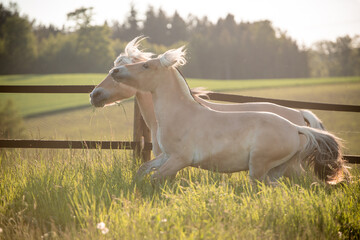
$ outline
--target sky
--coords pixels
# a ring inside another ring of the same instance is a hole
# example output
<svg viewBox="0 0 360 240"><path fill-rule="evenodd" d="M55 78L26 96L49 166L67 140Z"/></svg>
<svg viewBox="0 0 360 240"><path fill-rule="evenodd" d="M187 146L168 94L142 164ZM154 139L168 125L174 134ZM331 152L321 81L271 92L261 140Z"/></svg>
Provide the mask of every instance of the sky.
<svg viewBox="0 0 360 240"><path fill-rule="evenodd" d="M145 19L144 14L150 5L157 9L160 7L171 17L176 10L185 19L191 14L200 17L207 16L210 21L215 22L220 18L224 18L229 13L233 14L237 22L243 21L250 22L262 20L270 20L274 27L286 31L289 36L296 40L299 45L310 47L314 42L322 40L329 40L334 41L337 37L347 35L353 36L360 35L360 0L271 0L223 0L219 1L201 0L180 0L176 1L168 0L118 0L116 1L110 0L12 0L0 0L0 2L7 6L9 2L17 2L21 15L27 15L31 20L36 18L36 23L41 23L46 25L51 24L61 28L64 25L68 25L66 14L80 7L93 7L94 19L94 24L103 24L106 19L110 25L113 20L121 22L128 16L130 8L130 4L133 3L139 15L139 19Z"/></svg>

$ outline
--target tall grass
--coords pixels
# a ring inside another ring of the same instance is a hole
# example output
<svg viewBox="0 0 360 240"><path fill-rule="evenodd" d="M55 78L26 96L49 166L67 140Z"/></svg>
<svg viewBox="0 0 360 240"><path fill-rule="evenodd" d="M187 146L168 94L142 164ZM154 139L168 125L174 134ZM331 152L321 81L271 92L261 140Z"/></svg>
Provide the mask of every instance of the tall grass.
<svg viewBox="0 0 360 240"><path fill-rule="evenodd" d="M148 177L139 183L134 184L133 179L139 164L128 155L131 151L107 150L2 150L0 161L0 215L1 239L182 239L357 239L360 235L360 197L359 166L351 169L354 178L352 183L331 187L315 180L311 174L297 179L282 179L276 187L260 183L250 184L247 171L230 175L222 174L191 168L184 169L179 173L174 181L152 185ZM96 227L99 222L105 223L108 233L104 234Z"/></svg>

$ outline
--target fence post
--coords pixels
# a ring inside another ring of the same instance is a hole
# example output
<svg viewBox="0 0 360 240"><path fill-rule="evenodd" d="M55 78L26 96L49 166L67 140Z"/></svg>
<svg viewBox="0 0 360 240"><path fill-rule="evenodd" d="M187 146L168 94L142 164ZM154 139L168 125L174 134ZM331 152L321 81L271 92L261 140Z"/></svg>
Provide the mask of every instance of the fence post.
<svg viewBox="0 0 360 240"><path fill-rule="evenodd" d="M149 150L145 150L144 147L146 142L151 142L151 135L150 131L146 125L140 112L136 97L134 99L134 120L133 137L133 141L136 142L140 142L140 146L135 148L133 152L133 157L135 158L139 157L143 160L141 161L144 162L149 161L151 157L151 151Z"/></svg>

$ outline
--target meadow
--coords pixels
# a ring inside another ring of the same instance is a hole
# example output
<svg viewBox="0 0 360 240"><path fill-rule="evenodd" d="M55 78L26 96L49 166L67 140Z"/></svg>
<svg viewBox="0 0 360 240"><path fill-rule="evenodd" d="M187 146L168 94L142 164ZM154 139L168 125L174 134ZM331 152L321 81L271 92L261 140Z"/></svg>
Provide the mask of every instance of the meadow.
<svg viewBox="0 0 360 240"><path fill-rule="evenodd" d="M357 165L352 168L353 182L341 184L337 186L327 186L313 178L311 173L296 179L281 179L276 187L260 183L250 184L247 172L228 174L222 174L191 168L183 169L173 181L152 185L148 177L140 183L133 183L133 177L139 165L126 151L108 150L8 150L1 152L0 187L0 239L358 239L360 235L360 169ZM98 223L105 223L105 228L97 229Z"/></svg>
<svg viewBox="0 0 360 240"><path fill-rule="evenodd" d="M0 149L0 239L360 239L360 166L352 165L350 170L353 176L352 182L333 186L328 186L314 178L311 171L301 177L293 179L282 178L276 187L258 183L251 184L247 172L222 174L191 168L183 169L173 181L152 185L148 177L141 182L133 183L133 177L140 163L138 159L133 159L131 151L111 150L78 150ZM133 107L132 101L126 101L122 105L98 109L89 108L25 119L27 138L54 139L131 140ZM355 78L317 79L248 80L244 81L188 80L191 87L203 86L216 91L224 91L246 95L296 100L360 105L360 77ZM358 113L314 111L324 122L325 127L344 139L347 153L360 154L360 117ZM93 83L80 80L84 78L91 79L91 75L79 75L78 84L97 84L103 76L93 76ZM98 223L104 223L105 227L98 229ZM13 76L19 82L27 80ZM83 94L84 103L89 97ZM71 75L64 76L70 79Z"/></svg>

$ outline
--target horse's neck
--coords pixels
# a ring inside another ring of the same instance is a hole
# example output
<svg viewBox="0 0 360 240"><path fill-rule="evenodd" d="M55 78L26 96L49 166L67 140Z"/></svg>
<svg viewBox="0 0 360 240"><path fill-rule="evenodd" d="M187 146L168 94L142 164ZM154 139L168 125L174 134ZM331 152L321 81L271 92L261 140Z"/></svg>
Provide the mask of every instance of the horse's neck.
<svg viewBox="0 0 360 240"><path fill-rule="evenodd" d="M145 92L137 91L136 93L136 97L139 107L141 113L144 120L146 124L150 129L152 131L154 131L157 126L156 118L155 115L153 102L152 97L150 92Z"/></svg>
<svg viewBox="0 0 360 240"><path fill-rule="evenodd" d="M184 79L181 75L176 69L172 69L166 79L163 79L159 85L153 93L153 101L155 109L155 113L156 117L159 122L165 119L168 120L173 117L175 117L179 114L184 111L191 111L197 109L201 105L195 101Z"/></svg>

